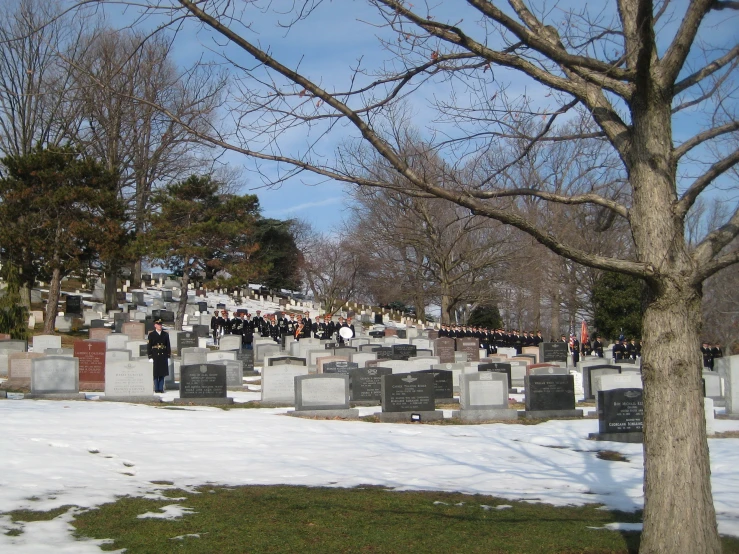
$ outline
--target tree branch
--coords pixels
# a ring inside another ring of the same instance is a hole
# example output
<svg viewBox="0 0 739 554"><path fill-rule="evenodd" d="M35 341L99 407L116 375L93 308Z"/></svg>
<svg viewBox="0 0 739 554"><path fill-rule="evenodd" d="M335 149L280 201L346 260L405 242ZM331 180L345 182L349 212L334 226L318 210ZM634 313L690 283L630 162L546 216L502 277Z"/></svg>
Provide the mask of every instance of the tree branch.
<svg viewBox="0 0 739 554"><path fill-rule="evenodd" d="M705 239L696 246L692 256L698 269L693 279L694 284L699 284L705 279L720 269L736 262L736 260L732 261L731 255L737 256L736 252L724 257L713 259L717 254L739 235L739 207L727 223L707 235Z"/></svg>
<svg viewBox="0 0 739 554"><path fill-rule="evenodd" d="M468 192L472 197L483 199L488 199L515 196L530 196L553 202L560 204L570 205L593 204L604 207L627 219L629 218L629 211L625 206L596 194L585 194L574 196L569 196L550 193L529 188L519 188L499 191L492 191Z"/></svg>
<svg viewBox="0 0 739 554"><path fill-rule="evenodd" d="M689 139L673 150L673 159L678 160L692 149L706 141L731 132L739 130L739 121L735 120L723 125L709 129Z"/></svg>
<svg viewBox="0 0 739 554"><path fill-rule="evenodd" d="M657 75L663 89L672 88L694 42L699 27L705 15L709 11L714 0L692 0L689 5L680 26L671 44L662 59L658 63Z"/></svg>
<svg viewBox="0 0 739 554"><path fill-rule="evenodd" d="M729 155L715 163L702 176L695 180L685 193L677 204L675 210L677 215L681 217L685 216L698 197L715 179L726 171L730 169L739 162L739 148Z"/></svg>
<svg viewBox="0 0 739 554"><path fill-rule="evenodd" d="M729 64L739 56L739 45L737 45L724 55L675 84L673 88L673 97L680 93Z"/></svg>

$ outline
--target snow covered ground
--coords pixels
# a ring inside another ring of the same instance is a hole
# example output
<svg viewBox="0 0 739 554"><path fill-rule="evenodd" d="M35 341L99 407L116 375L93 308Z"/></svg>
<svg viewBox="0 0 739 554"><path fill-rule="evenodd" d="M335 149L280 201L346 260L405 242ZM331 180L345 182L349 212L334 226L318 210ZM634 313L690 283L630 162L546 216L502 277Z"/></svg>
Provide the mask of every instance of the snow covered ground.
<svg viewBox="0 0 739 554"><path fill-rule="evenodd" d="M538 425L493 424L454 426L407 425L293 418L282 415L287 409L222 409L205 407L169 408L97 401L0 400L0 513L17 509L47 510L68 504L90 508L124 495L156 496L163 487L152 481L172 481L175 487L187 488L207 483L230 485L285 484L348 487L370 483L401 489L463 491L560 505L598 503L623 511L642 507L642 445L587 441L588 433L597 431L597 420L552 421ZM0 551L19 553L67 552L100 552L98 542L78 542L71 538L73 511L48 522L13 524L7 516L0 516ZM710 439L713 490L721 534L739 535L739 439ZM618 450L628 459L626 463L597 459L596 450ZM739 421L716 420L716 431L739 430ZM259 398L259 392L233 393L237 403ZM379 408L361 408L362 415L378 412ZM5 534L14 527L24 532L16 536ZM168 392L163 398L170 401L178 392Z"/></svg>

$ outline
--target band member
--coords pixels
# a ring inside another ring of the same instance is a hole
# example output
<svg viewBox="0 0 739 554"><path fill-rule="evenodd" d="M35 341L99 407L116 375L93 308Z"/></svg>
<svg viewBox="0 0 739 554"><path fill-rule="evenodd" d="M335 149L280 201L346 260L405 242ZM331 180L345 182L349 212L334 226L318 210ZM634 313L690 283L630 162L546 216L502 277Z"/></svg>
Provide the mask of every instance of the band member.
<svg viewBox="0 0 739 554"><path fill-rule="evenodd" d="M244 314L242 313L241 333L242 339L242 348L245 348L247 350L252 350L253 338L255 327L253 322L248 313Z"/></svg>
<svg viewBox="0 0 739 554"><path fill-rule="evenodd" d="M220 328L218 320L219 316L219 310L215 310L213 315L211 319L210 325L213 336L214 343L218 345L218 340L220 332Z"/></svg>
<svg viewBox="0 0 739 554"><path fill-rule="evenodd" d="M603 358L604 356L603 344L602 339L600 335L596 335L596 337L592 345L593 351L597 357Z"/></svg>
<svg viewBox="0 0 739 554"><path fill-rule="evenodd" d="M155 393L164 393L164 382L169 373L169 359L171 356L171 350L168 332L163 331L162 319L157 319L154 323L154 330L149 333L148 337L147 352L148 358L153 361L153 367L154 389Z"/></svg>
<svg viewBox="0 0 739 554"><path fill-rule="evenodd" d="M578 363L580 358L580 344L575 335L571 333L569 344L569 349L572 356L573 364L576 367Z"/></svg>

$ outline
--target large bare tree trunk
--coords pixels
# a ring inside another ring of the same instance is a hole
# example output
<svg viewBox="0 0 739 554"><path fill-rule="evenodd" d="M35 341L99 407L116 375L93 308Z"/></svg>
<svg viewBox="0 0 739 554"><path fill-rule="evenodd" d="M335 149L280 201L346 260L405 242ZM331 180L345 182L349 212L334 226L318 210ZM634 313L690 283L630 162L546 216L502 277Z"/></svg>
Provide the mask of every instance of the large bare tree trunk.
<svg viewBox="0 0 739 554"><path fill-rule="evenodd" d="M644 524L640 547L640 554L651 554L679 552L708 554L721 552L710 482L710 461L707 441L701 378L700 334L702 285L690 284L695 268L684 236L684 221L671 209L676 199L675 169L671 161L672 141L670 105L660 101L660 92L655 90L634 101L634 142L630 152L632 169L630 178L634 191L634 202L631 212L632 229L639 258L651 265L653 277L648 280L651 296L643 317L643 343L642 376L644 384L644 452L645 464L644 487L645 495Z"/></svg>
<svg viewBox="0 0 739 554"><path fill-rule="evenodd" d="M118 268L114 265L109 265L106 269L104 277L105 277L104 292L104 302L106 310L112 310L118 308L117 295L117 278Z"/></svg>
<svg viewBox="0 0 739 554"><path fill-rule="evenodd" d="M51 334L54 332L56 317L58 309L58 304L61 292L61 272L59 268L54 268L51 279L48 296L48 301L46 309L44 327L44 334Z"/></svg>
<svg viewBox="0 0 739 554"><path fill-rule="evenodd" d="M640 553L689 552L720 552L712 494L705 484L711 481L701 378L701 365L699 335L701 294L687 287L667 287L665 291L649 305L644 316L643 357L642 361L644 388L644 449L645 467L644 488L646 500Z"/></svg>
<svg viewBox="0 0 739 554"><path fill-rule="evenodd" d="M550 298L551 312L551 316L550 323L551 327L550 332L550 338L556 341L559 337L560 333L560 292L558 287L555 287L551 292Z"/></svg>

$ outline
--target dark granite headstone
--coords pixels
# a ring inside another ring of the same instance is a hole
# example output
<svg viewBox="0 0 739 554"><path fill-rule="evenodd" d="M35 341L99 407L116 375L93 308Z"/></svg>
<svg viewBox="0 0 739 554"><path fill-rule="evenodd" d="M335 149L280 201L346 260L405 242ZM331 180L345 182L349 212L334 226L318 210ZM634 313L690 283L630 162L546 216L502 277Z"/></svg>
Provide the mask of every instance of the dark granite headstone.
<svg viewBox="0 0 739 554"><path fill-rule="evenodd" d="M511 364L509 363L491 362L493 363L486 363L478 364L478 371L484 371L498 373L505 373L508 378L508 384L509 388L512 387L512 383Z"/></svg>
<svg viewBox="0 0 739 554"><path fill-rule="evenodd" d="M139 357L144 357L145 359L148 355L148 344L140 344L139 347Z"/></svg>
<svg viewBox="0 0 739 554"><path fill-rule="evenodd" d="M82 314L82 297L77 295L67 295L66 297L65 314Z"/></svg>
<svg viewBox="0 0 739 554"><path fill-rule="evenodd" d="M129 313L115 312L114 315L114 333L121 333L122 329L123 323L129 321Z"/></svg>
<svg viewBox="0 0 739 554"><path fill-rule="evenodd" d="M528 375L524 377L525 383L525 403L527 411L575 410L574 377L571 375Z"/></svg>
<svg viewBox="0 0 739 554"><path fill-rule="evenodd" d="M382 412L435 411L434 376L428 373L408 373L387 375L382 377Z"/></svg>
<svg viewBox="0 0 739 554"><path fill-rule="evenodd" d="M175 315L173 311L169 310L160 310L160 318L161 318L163 322L167 322L172 323L175 319Z"/></svg>
<svg viewBox="0 0 739 554"><path fill-rule="evenodd" d="M243 372L250 371L254 371L254 350L242 348L241 350L235 351L237 356L237 360L242 361Z"/></svg>
<svg viewBox="0 0 739 554"><path fill-rule="evenodd" d="M454 397L453 384L453 371L434 369L430 369L428 370L423 370L411 373L414 375L417 373L430 374L434 376L434 389L435 399L450 399Z"/></svg>
<svg viewBox="0 0 739 554"><path fill-rule="evenodd" d="M643 432L643 391L639 389L614 389L598 392L598 406L599 430L600 434L623 433L636 433Z"/></svg>
<svg viewBox="0 0 739 554"><path fill-rule="evenodd" d="M380 347L371 350L376 354L378 360L388 360L393 359L393 349L390 347Z"/></svg>
<svg viewBox="0 0 739 554"><path fill-rule="evenodd" d="M415 357L417 354L417 349L416 345L398 344L393 344L392 347L392 351L393 359L398 360L407 360L411 357Z"/></svg>
<svg viewBox="0 0 739 554"><path fill-rule="evenodd" d="M539 345L539 363L556 362L568 362L569 348L568 343L562 342L544 342Z"/></svg>
<svg viewBox="0 0 739 554"><path fill-rule="evenodd" d="M272 357L268 358L268 366L285 365L293 365L306 366L306 359L304 358L289 356L281 356L279 357Z"/></svg>
<svg viewBox="0 0 739 554"><path fill-rule="evenodd" d="M325 343L324 345L325 349L329 350L332 349L336 348L339 346L338 343L332 342L328 343Z"/></svg>
<svg viewBox="0 0 739 554"><path fill-rule="evenodd" d="M198 337L208 338L210 335L210 329L208 325L193 325L193 333Z"/></svg>
<svg viewBox="0 0 739 554"><path fill-rule="evenodd" d="M440 359L440 363L455 363L455 342L453 338L447 337L443 337L435 339L435 353Z"/></svg>
<svg viewBox="0 0 739 554"><path fill-rule="evenodd" d="M358 368L358 364L350 362L344 361L336 361L323 364L323 373L332 373L349 374L351 370Z"/></svg>
<svg viewBox="0 0 739 554"><path fill-rule="evenodd" d="M374 323L377 325L382 325L383 323L383 317L381 313L376 313L374 317Z"/></svg>
<svg viewBox="0 0 739 554"><path fill-rule="evenodd" d="M385 335L384 331L370 331L369 334L371 337L376 338L380 338L385 336Z"/></svg>
<svg viewBox="0 0 739 554"><path fill-rule="evenodd" d="M145 335L149 335L147 334L154 330L153 316L145 316L144 322L145 328Z"/></svg>
<svg viewBox="0 0 739 554"><path fill-rule="evenodd" d="M181 367L180 372L180 398L226 398L227 394L227 388L226 367L222 365L212 364L196 364Z"/></svg>
<svg viewBox="0 0 739 554"><path fill-rule="evenodd" d="M106 323L104 320L100 319L94 319L90 321L90 327L93 328L104 328Z"/></svg>
<svg viewBox="0 0 739 554"><path fill-rule="evenodd" d="M397 337L401 339L406 339L407 337L407 330L405 329L398 329L397 332Z"/></svg>
<svg viewBox="0 0 739 554"><path fill-rule="evenodd" d="M226 309L226 305L223 303L217 303L216 308L216 309L221 310L222 310Z"/></svg>
<svg viewBox="0 0 739 554"><path fill-rule="evenodd" d="M188 332L184 331L177 333L177 347L178 351L182 351L183 348L189 348L198 347L199 343L197 334L194 332Z"/></svg>
<svg viewBox="0 0 739 554"><path fill-rule="evenodd" d="M350 381L350 399L353 401L371 401L380 403L382 396L381 391L382 375L392 375L392 369L381 367L366 367L362 368L353 369L349 371Z"/></svg>
<svg viewBox="0 0 739 554"><path fill-rule="evenodd" d="M207 302L197 302L198 310L198 312L203 313L208 311L208 307Z"/></svg>

